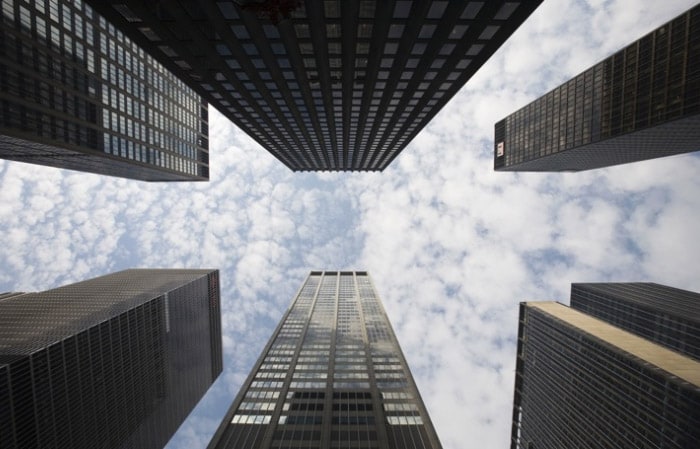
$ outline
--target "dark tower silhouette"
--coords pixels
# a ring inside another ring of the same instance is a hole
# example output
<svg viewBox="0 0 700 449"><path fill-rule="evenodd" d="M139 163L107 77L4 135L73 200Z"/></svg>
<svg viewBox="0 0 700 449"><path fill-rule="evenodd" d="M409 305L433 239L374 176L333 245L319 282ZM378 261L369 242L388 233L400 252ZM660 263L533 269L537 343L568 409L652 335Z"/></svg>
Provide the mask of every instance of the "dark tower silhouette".
<svg viewBox="0 0 700 449"><path fill-rule="evenodd" d="M700 150L700 6L696 6L592 67L574 78L495 124L494 166L497 171L578 171L615 165Z"/></svg>
<svg viewBox="0 0 700 449"><path fill-rule="evenodd" d="M511 445L511 449L560 449L584 447L594 449L617 447L689 449L700 446L700 361L688 355L689 342L697 342L700 332L700 295L654 284L630 283L629 284L573 284L572 289L572 308L553 302L521 302L520 312ZM679 311L683 311L683 320L676 318Z"/></svg>
<svg viewBox="0 0 700 449"><path fill-rule="evenodd" d="M92 0L91 4L142 46L291 170L384 170L533 11L542 1L437 1L245 0L206 2L193 0L146 2L138 0Z"/></svg>
<svg viewBox="0 0 700 449"><path fill-rule="evenodd" d="M222 370L221 333L218 270L149 270L128 270L37 293L13 293L0 295L0 446L4 448L137 448L150 449L163 447Z"/></svg>
<svg viewBox="0 0 700 449"><path fill-rule="evenodd" d="M150 181L206 181L209 177L208 154L208 115L206 102L142 49L82 1L3 0L0 33L0 158L106 175Z"/></svg>

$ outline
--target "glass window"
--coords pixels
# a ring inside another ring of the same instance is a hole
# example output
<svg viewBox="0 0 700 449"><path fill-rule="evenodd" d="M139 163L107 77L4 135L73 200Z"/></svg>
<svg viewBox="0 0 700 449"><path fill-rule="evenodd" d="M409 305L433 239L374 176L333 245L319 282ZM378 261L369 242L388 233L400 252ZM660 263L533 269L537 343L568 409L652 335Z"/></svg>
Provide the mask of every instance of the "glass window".
<svg viewBox="0 0 700 449"><path fill-rule="evenodd" d="M500 28L500 26L496 26L492 25L490 26L486 26L479 37L479 39L491 39Z"/></svg>
<svg viewBox="0 0 700 449"><path fill-rule="evenodd" d="M465 8L460 18L463 19L474 19L483 6L484 2L469 2Z"/></svg>
<svg viewBox="0 0 700 449"><path fill-rule="evenodd" d="M462 39L462 38L469 27L470 26L466 25L459 24L454 27L449 36L449 39Z"/></svg>
<svg viewBox="0 0 700 449"><path fill-rule="evenodd" d="M426 39L428 39L432 37L436 28L436 25L432 24L426 24L422 26L419 34L419 38Z"/></svg>
<svg viewBox="0 0 700 449"><path fill-rule="evenodd" d="M219 8L225 19L230 20L240 18L233 4L229 2L223 2L219 1L217 4Z"/></svg>
<svg viewBox="0 0 700 449"><path fill-rule="evenodd" d="M456 67L458 69L464 69L468 67L471 62L471 59L464 59L460 60Z"/></svg>
<svg viewBox="0 0 700 449"><path fill-rule="evenodd" d="M324 6L325 14L327 18L340 18L340 12L339 5L337 0L328 0L324 2Z"/></svg>
<svg viewBox="0 0 700 449"><path fill-rule="evenodd" d="M389 29L389 33L388 37L391 38L399 38L402 36L405 26L401 24L392 24Z"/></svg>
<svg viewBox="0 0 700 449"><path fill-rule="evenodd" d="M411 54L423 54L427 46L425 43L415 43L411 51Z"/></svg>
<svg viewBox="0 0 700 449"><path fill-rule="evenodd" d="M374 18L375 1L363 0L360 2L359 15L360 18Z"/></svg>
<svg viewBox="0 0 700 449"><path fill-rule="evenodd" d="M392 58L383 58L380 63L380 67L385 68L387 68L392 67L394 59Z"/></svg>
<svg viewBox="0 0 700 449"><path fill-rule="evenodd" d="M328 45L328 50L329 54L340 54L341 52L341 44L338 42L329 42Z"/></svg>
<svg viewBox="0 0 700 449"><path fill-rule="evenodd" d="M395 7L393 17L396 18L404 19L409 17L410 11L412 5L412 1L397 1Z"/></svg>
<svg viewBox="0 0 700 449"><path fill-rule="evenodd" d="M518 7L518 3L514 2L506 2L500 9L497 13L494 18L497 20L507 20L511 15Z"/></svg>
<svg viewBox="0 0 700 449"><path fill-rule="evenodd" d="M447 1L433 1L427 15L427 19L440 19L443 15L448 3Z"/></svg>
<svg viewBox="0 0 700 449"><path fill-rule="evenodd" d="M249 55L258 55L259 53L255 45L251 43L245 43L242 45L245 52ZM218 48L221 45L217 45ZM230 55L230 51L228 54Z"/></svg>
<svg viewBox="0 0 700 449"><path fill-rule="evenodd" d="M475 44L470 46L470 47L466 53L466 55L470 56L474 56L480 53L481 50L483 49L484 45L479 44Z"/></svg>
<svg viewBox="0 0 700 449"><path fill-rule="evenodd" d="M295 32L297 36L297 38L309 38L310 34L308 25L304 24L298 24L296 25L295 26Z"/></svg>
<svg viewBox="0 0 700 449"><path fill-rule="evenodd" d="M231 54L231 52L229 48L224 44L217 44L216 47L217 52L221 55L224 56L232 55Z"/></svg>
<svg viewBox="0 0 700 449"><path fill-rule="evenodd" d="M367 23L362 23L358 25L358 37L361 38L370 38L372 33L372 25Z"/></svg>
<svg viewBox="0 0 700 449"><path fill-rule="evenodd" d="M242 39L249 39L250 37L249 33L244 25L232 25L231 28L237 38Z"/></svg>
<svg viewBox="0 0 700 449"><path fill-rule="evenodd" d="M275 55L281 55L286 54L286 50L284 45L281 43L272 43L271 46L272 50ZM246 48L246 52L250 54L247 49ZM256 53L254 54L257 54L257 50L256 48Z"/></svg>

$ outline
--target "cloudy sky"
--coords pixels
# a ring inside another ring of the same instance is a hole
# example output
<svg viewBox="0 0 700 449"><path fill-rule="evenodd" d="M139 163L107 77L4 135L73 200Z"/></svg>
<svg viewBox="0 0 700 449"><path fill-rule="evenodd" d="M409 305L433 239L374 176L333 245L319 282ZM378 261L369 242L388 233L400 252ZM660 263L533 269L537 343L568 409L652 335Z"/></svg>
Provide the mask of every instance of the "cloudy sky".
<svg viewBox="0 0 700 449"><path fill-rule="evenodd" d="M0 290L36 291L131 267L208 267L221 269L225 371L169 444L169 449L205 446L269 336L308 272L313 269L367 269L374 279L445 449L508 447L519 300L559 300L567 303L571 281L652 281L700 292L700 238L700 155L691 154L582 173L546 174L493 173L492 166L493 123L689 8L692 0L547 0L383 173L292 173L217 112L211 114L211 183L153 184L0 161Z"/></svg>

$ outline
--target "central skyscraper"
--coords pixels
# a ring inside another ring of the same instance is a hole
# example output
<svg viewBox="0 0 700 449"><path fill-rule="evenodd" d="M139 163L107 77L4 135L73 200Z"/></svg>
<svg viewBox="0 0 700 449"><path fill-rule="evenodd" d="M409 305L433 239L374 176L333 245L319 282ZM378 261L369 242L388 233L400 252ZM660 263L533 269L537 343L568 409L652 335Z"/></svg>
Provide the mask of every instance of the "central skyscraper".
<svg viewBox="0 0 700 449"><path fill-rule="evenodd" d="M344 272L326 271L310 273L290 307L277 327L209 445L209 449L298 448L316 448L437 449L441 446L382 305L367 272Z"/></svg>
<svg viewBox="0 0 700 449"><path fill-rule="evenodd" d="M0 294L0 447L10 449L51 448L157 449L164 446L222 370L220 306L218 270L158 270L148 269L124 271L41 292Z"/></svg>
<svg viewBox="0 0 700 449"><path fill-rule="evenodd" d="M206 2L191 0L148 2L140 0L88 0L91 4L242 129L292 170L383 170L540 4L540 0L439 1L245 0Z"/></svg>

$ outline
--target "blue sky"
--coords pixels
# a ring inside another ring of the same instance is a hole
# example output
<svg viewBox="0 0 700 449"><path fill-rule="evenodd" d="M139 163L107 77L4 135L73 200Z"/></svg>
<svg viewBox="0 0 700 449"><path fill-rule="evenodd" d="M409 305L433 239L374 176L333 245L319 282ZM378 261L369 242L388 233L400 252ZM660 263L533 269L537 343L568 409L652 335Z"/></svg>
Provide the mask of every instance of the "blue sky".
<svg viewBox="0 0 700 449"><path fill-rule="evenodd" d="M700 176L700 156L691 154L581 173L549 174L493 173L492 166L493 123L694 5L690 0L593 0L585 1L547 0L383 173L293 173L215 111L211 116L211 179L210 183L153 184L0 161L0 290L36 291L131 267L208 267L221 269L225 371L167 447L171 449L205 446L305 275L312 269L367 269L373 277L445 449L508 447L519 300L567 300L571 281L652 281L700 292L697 270L700 260Z"/></svg>

